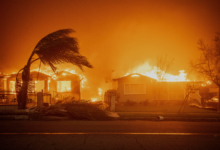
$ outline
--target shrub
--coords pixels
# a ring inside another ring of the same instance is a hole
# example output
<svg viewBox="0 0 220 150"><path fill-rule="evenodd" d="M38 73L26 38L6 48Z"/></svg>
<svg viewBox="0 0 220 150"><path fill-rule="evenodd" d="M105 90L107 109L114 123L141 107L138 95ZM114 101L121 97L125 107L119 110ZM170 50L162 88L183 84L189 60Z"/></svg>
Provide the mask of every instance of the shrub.
<svg viewBox="0 0 220 150"><path fill-rule="evenodd" d="M145 106L149 105L149 100L147 99L145 100L140 102L140 104Z"/></svg>
<svg viewBox="0 0 220 150"><path fill-rule="evenodd" d="M128 99L125 103L125 106L133 106L137 104L137 103Z"/></svg>
<svg viewBox="0 0 220 150"><path fill-rule="evenodd" d="M74 101L72 102L68 102L64 104L65 108L69 114L71 118L81 120L109 120L112 118L108 116L105 111L101 109L97 106L92 104L85 101Z"/></svg>
<svg viewBox="0 0 220 150"><path fill-rule="evenodd" d="M83 100L79 101L75 101L75 100L70 98L69 100L68 98L64 101L60 101L48 107L36 107L31 110L31 113L29 113L30 118L37 120L42 118L42 116L57 116L64 117L66 116L71 118L75 120L109 120L113 118L111 117L109 117L103 109L101 109L99 105L95 105L89 101Z"/></svg>

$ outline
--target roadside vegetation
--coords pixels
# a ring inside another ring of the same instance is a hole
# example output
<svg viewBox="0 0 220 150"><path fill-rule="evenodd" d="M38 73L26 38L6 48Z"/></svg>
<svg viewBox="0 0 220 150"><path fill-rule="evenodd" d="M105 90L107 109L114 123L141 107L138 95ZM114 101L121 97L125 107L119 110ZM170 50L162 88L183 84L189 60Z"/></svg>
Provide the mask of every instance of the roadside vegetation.
<svg viewBox="0 0 220 150"><path fill-rule="evenodd" d="M28 108L30 109L22 110L0 110L0 115L9 115L26 116L31 120L58 120L56 119L63 120L112 120L113 118L109 116L105 110L107 106L103 104L92 103L92 102L86 100L82 100L78 101L74 100L69 97L66 98L66 99L62 101L58 101L52 105L45 107L47 106L37 107L39 106Z"/></svg>
<svg viewBox="0 0 220 150"><path fill-rule="evenodd" d="M192 71L197 73L202 77L212 82L216 85L218 86L219 92L220 92L220 68L219 70L220 64L220 33L216 33L216 34L213 40L213 43L209 44L206 44L203 40L199 40L198 43L198 49L200 52L200 56L198 59L190 61L190 66L192 70ZM220 104L218 101L218 108L217 112L220 113ZM219 95L218 99L220 99L220 93Z"/></svg>
<svg viewBox="0 0 220 150"><path fill-rule="evenodd" d="M112 118L108 116L105 110L105 106L103 105L98 105L94 104L89 101L83 100L78 101L72 100L67 100L65 101L59 101L53 105L52 105L48 107L38 107L30 108L30 112L29 114L31 119L37 119L42 116L50 116L67 117L74 120L111 120Z"/></svg>

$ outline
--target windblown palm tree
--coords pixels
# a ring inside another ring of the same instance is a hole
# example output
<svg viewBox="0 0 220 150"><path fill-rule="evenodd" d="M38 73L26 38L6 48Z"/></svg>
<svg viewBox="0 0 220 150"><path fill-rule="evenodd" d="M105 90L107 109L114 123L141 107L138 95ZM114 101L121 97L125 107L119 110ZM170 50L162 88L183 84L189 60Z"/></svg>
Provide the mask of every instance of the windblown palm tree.
<svg viewBox="0 0 220 150"><path fill-rule="evenodd" d="M71 33L75 31L71 29L62 29L49 34L48 35L41 39L35 47L27 63L24 68L21 69L18 73L22 70L23 70L22 75L22 79L23 83L21 88L21 92L17 95L19 106L18 104L19 109L25 109L27 97L28 83L30 79L30 67L33 62L39 59L41 60L44 65L49 65L54 72L58 69L54 66L62 63L72 63L72 64L77 66L82 70L83 70L83 66L85 66L89 68L92 68L92 66L85 57L80 54L79 51L78 44L76 38L68 36ZM36 53L39 57L33 61L33 57Z"/></svg>

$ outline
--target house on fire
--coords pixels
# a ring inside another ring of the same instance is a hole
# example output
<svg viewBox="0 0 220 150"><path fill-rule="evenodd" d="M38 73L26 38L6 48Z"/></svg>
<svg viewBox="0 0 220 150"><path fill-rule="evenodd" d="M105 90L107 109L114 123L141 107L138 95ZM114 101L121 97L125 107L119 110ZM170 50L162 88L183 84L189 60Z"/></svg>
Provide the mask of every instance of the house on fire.
<svg viewBox="0 0 220 150"><path fill-rule="evenodd" d="M126 76L122 76L124 77L112 79L112 84L111 88L112 90L116 90L119 95L119 99L118 101L123 103L129 100L136 102L141 102L146 100L151 101L158 100L158 96L160 95L160 100L166 100L173 101L184 100L185 97L187 93L186 88L187 84L196 85L202 84L199 82L180 81L174 82L163 82L157 81L157 80L147 76L136 73ZM201 97L198 93L198 89L194 94L191 94L191 97L198 100L201 104Z"/></svg>
<svg viewBox="0 0 220 150"><path fill-rule="evenodd" d="M80 99L80 81L81 83L80 77L76 74L69 73L64 71L60 72L54 76L47 75L43 73L34 71L30 73L30 75L31 81L30 81L28 89L28 99L35 99L33 98L34 96L36 100L36 93L38 92L42 92L42 90L45 95L47 95L45 99L44 97L44 102L46 102L51 103L51 99L56 100L61 100L65 97L74 97L75 101ZM0 95L6 96L5 100L8 103L16 99L16 78L17 74L12 74L10 75L0 75ZM21 74L22 73L18 74L18 79L21 79ZM1 102L3 98L0 97L0 104Z"/></svg>

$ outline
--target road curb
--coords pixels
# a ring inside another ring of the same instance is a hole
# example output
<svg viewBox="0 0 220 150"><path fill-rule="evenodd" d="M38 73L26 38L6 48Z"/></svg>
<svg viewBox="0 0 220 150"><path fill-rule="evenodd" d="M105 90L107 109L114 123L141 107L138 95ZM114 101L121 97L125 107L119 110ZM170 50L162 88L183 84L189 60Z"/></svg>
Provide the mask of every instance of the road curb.
<svg viewBox="0 0 220 150"><path fill-rule="evenodd" d="M154 116L150 116L148 117L119 117L112 119L115 120L138 120L155 121L187 121L208 122L220 122L220 118L218 117L205 118L197 117L174 117ZM44 116L32 117L28 115L0 115L0 120L34 120L51 121L58 121L71 120L75 120L68 117L49 116Z"/></svg>
<svg viewBox="0 0 220 150"><path fill-rule="evenodd" d="M29 120L29 116L27 115L0 115L0 120Z"/></svg>
<svg viewBox="0 0 220 150"><path fill-rule="evenodd" d="M155 121L191 121L206 122L220 122L220 118L201 118L185 117L163 117L163 119L161 120L157 118L159 117L120 117L120 120L140 120Z"/></svg>
<svg viewBox="0 0 220 150"><path fill-rule="evenodd" d="M67 120L71 120L71 118L67 117L50 116L44 116L36 118L33 118L28 115L0 115L0 120L35 120L50 121L58 121Z"/></svg>

